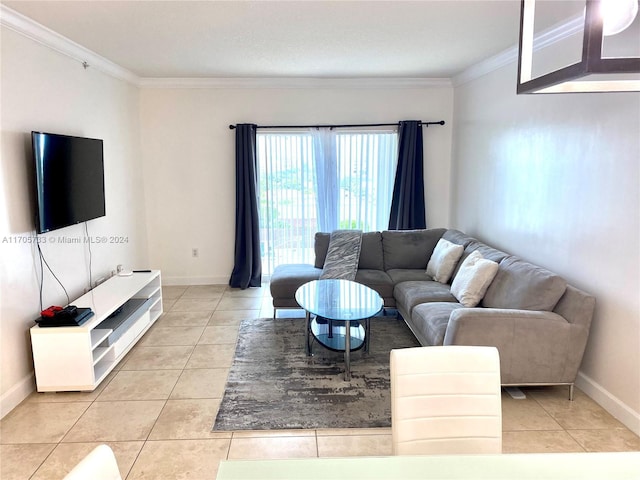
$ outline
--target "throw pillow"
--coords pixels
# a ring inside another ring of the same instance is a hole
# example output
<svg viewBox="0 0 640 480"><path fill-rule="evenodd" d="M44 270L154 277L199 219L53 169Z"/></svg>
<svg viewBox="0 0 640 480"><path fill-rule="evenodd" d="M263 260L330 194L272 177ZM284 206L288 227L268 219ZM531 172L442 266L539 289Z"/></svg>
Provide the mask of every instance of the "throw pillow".
<svg viewBox="0 0 640 480"><path fill-rule="evenodd" d="M445 284L448 282L457 264L463 253L463 246L455 244L442 238L438 242L428 263L426 271L427 275L431 276L436 281Z"/></svg>
<svg viewBox="0 0 640 480"><path fill-rule="evenodd" d="M484 258L480 252L474 251L465 259L452 283L451 292L461 304L467 307L475 307L484 296L486 292L498 271L498 263Z"/></svg>

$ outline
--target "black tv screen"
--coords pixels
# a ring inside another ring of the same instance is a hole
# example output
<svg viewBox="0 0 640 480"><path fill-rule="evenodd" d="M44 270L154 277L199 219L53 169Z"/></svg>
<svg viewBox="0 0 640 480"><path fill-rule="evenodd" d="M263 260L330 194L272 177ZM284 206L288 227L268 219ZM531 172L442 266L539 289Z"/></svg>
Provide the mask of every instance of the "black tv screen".
<svg viewBox="0 0 640 480"><path fill-rule="evenodd" d="M33 153L36 173L37 209L36 229L40 234L100 217L105 215L103 140L38 132L32 132Z"/></svg>

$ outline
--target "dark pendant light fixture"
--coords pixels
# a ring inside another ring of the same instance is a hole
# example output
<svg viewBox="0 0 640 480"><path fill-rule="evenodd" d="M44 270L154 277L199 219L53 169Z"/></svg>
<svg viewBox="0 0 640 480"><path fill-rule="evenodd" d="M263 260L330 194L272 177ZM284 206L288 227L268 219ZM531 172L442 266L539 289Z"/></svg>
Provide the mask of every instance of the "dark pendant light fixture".
<svg viewBox="0 0 640 480"><path fill-rule="evenodd" d="M640 91L640 32L636 19L638 15L638 0L586 0L584 10L584 25L581 57L580 61L533 78L534 27L536 0L522 0L518 60L518 77L517 94L542 93L618 92ZM625 44L630 47L636 56L609 56L603 53L603 46L606 37L613 36L625 31L631 27L634 31L624 32L631 35L631 41L625 39Z"/></svg>

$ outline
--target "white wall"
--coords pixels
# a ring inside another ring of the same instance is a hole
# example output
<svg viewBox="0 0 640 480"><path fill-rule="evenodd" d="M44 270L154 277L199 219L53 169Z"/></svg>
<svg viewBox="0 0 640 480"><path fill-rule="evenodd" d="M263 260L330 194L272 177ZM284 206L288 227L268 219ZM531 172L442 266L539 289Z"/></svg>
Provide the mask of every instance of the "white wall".
<svg viewBox="0 0 640 480"><path fill-rule="evenodd" d="M91 237L118 235L128 237L127 243L92 245L92 271L94 280L113 271L118 263L133 267L148 267L145 224L140 219L144 217L144 199L142 188L139 140L139 93L136 87L114 79L91 68L84 70L82 64L2 27L1 34L1 101L0 234L1 267L0 328L1 349L0 386L1 414L5 414L34 388L29 331L40 311L38 287L38 257L33 245L26 242L35 235L34 218L35 213L33 169L31 163L30 132L34 130L104 139L106 217L87 222ZM62 237L76 240L84 237L84 225L77 225L46 234L41 237L47 242L42 247L46 260L66 288L72 300L80 296L89 284L88 250L84 245L50 243ZM43 306L67 304L66 297L48 271L45 275L43 294Z"/></svg>
<svg viewBox="0 0 640 480"><path fill-rule="evenodd" d="M595 296L597 305L590 336L579 379L579 386L636 432L640 433L640 143L640 95L636 93L598 94L572 94L515 96L516 68L514 64L455 88L453 163L453 224L458 228L504 250L556 271L570 282Z"/></svg>
<svg viewBox="0 0 640 480"><path fill-rule="evenodd" d="M227 283L233 266L235 207L235 155L234 132L228 129L229 124L248 123L279 125L365 123L386 123L406 119L445 120L447 125L424 128L427 222L430 227L448 226L449 218L452 87L438 88L297 88L285 89L267 88L221 89L213 88L191 89L145 88L141 90L141 120L148 230L152 263L162 269L164 283ZM191 249L199 248L200 258L191 258Z"/></svg>

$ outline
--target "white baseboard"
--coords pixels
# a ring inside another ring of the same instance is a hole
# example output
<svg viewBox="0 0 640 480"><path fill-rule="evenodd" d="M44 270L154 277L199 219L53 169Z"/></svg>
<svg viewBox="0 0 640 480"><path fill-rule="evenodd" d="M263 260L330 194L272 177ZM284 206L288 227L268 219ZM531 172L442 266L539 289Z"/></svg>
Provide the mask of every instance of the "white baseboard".
<svg viewBox="0 0 640 480"><path fill-rule="evenodd" d="M35 391L35 382L34 373L31 372L0 397L0 418L2 418L6 415L18 405L34 391Z"/></svg>
<svg viewBox="0 0 640 480"><path fill-rule="evenodd" d="M576 381L576 386L590 397L633 432L640 437L640 412L635 411L592 379L579 371Z"/></svg>
<svg viewBox="0 0 640 480"><path fill-rule="evenodd" d="M227 285L229 282L229 276L223 277L222 276L216 277L175 277L162 275L162 281L163 285L168 286L200 285Z"/></svg>
<svg viewBox="0 0 640 480"><path fill-rule="evenodd" d="M193 277L165 276L163 273L162 280L163 285L168 286L200 285L229 285L229 276ZM270 281L270 275L263 275L262 280L263 286Z"/></svg>

